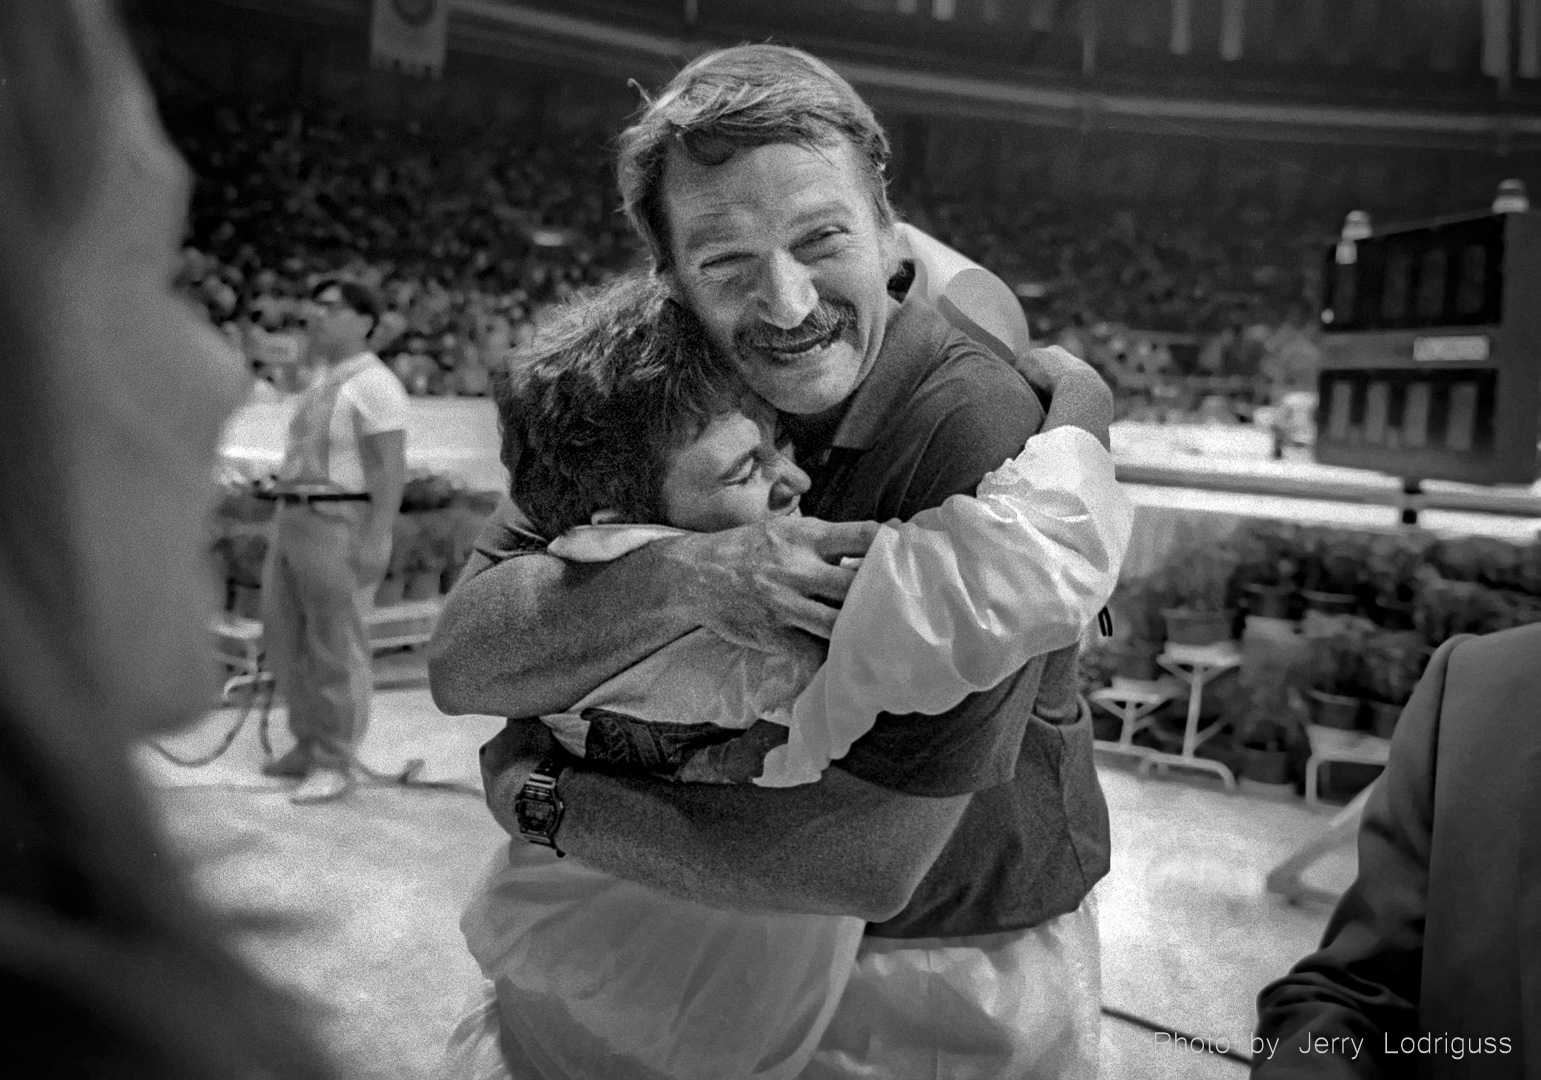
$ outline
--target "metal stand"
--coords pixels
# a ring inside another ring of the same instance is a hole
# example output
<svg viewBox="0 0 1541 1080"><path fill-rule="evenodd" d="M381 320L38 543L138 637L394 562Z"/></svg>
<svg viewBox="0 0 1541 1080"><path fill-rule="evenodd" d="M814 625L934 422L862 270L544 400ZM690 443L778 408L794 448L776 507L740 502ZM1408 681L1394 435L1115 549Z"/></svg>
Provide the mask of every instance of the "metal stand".
<svg viewBox="0 0 1541 1080"><path fill-rule="evenodd" d="M245 687L251 695L239 719L212 753L197 759L183 758L152 739L151 746L173 763L187 767L201 767L211 763L227 751L244 726L260 691L266 689L258 731L265 758L271 762L275 756L268 738L268 720L275 687L273 673L263 665L262 622L222 611L210 624L218 659L232 672L221 692L221 705L229 701L236 689ZM434 598L373 608L364 614L371 654L384 649L421 646L429 640L443 605L443 598ZM454 781L429 781L421 779L425 761L414 757L392 771L381 772L373 769L354 756L349 764L371 781L463 791L479 796L480 790Z"/></svg>
<svg viewBox="0 0 1541 1080"><path fill-rule="evenodd" d="M1151 749L1133 743L1134 736L1150 726L1152 714L1162 705L1176 696L1181 687L1169 678L1154 680L1127 679L1115 677L1113 685L1093 691L1088 697L1091 704L1099 706L1120 719L1121 727L1118 740L1096 740L1095 748L1111 753L1126 755L1143 761Z"/></svg>
<svg viewBox="0 0 1541 1080"><path fill-rule="evenodd" d="M1320 768L1334 762L1384 766L1389 762L1390 740L1362 732L1343 731L1312 725L1308 730L1311 752L1306 769L1305 799L1308 805L1319 804L1318 785Z"/></svg>
<svg viewBox="0 0 1541 1080"><path fill-rule="evenodd" d="M1305 845L1274 868L1266 878L1266 890L1283 896L1292 903L1315 901L1331 904L1338 899L1337 894L1306 885L1302 877L1304 871L1319 859L1342 845L1353 841L1358 832L1364 807L1379 780L1362 791L1333 818L1322 835Z"/></svg>
<svg viewBox="0 0 1541 1080"><path fill-rule="evenodd" d="M1404 526L1416 526L1418 522L1418 515L1422 502L1423 490L1421 486L1421 480L1417 478L1404 478L1402 484L1402 491L1403 497L1400 520Z"/></svg>
<svg viewBox="0 0 1541 1080"><path fill-rule="evenodd" d="M1236 780L1230 769L1221 762L1197 756L1196 750L1227 724L1226 718L1219 719L1201 730L1199 726L1203 691L1206 684L1220 674L1241 664L1239 651L1234 641L1207 646L1170 645L1158 659L1159 664L1191 686L1182 750L1176 754L1148 749L1142 756L1140 770L1169 767L1211 772L1219 776L1228 792L1236 789Z"/></svg>

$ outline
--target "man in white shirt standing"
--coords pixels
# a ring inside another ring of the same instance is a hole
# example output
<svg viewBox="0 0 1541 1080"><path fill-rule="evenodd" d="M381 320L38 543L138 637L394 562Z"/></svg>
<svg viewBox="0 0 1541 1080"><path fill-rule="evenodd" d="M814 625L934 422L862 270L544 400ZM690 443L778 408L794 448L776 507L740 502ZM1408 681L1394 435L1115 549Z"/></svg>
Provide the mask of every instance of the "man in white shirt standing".
<svg viewBox="0 0 1541 1080"><path fill-rule="evenodd" d="M262 607L267 661L288 704L289 725L297 744L287 753L264 767L264 773L301 780L292 798L298 804L336 800L351 787L354 751L366 727L372 683L370 647L364 615L386 570L404 482L407 396L400 382L366 345L383 308L371 289L351 281L325 281L315 289L308 319L311 354L320 366L314 382L301 397L291 422L276 492L279 501L263 580Z"/></svg>

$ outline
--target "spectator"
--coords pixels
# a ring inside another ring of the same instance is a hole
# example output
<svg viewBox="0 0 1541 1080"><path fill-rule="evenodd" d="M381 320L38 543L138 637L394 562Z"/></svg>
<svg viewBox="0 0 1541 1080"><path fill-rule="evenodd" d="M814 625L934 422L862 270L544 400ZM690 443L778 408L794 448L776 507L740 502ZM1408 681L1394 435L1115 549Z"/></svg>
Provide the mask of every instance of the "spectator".
<svg viewBox="0 0 1541 1080"><path fill-rule="evenodd" d="M1318 950L1260 993L1258 1035L1271 1048L1255 1060L1253 1074L1259 1080L1398 1076L1507 1078L1534 1075L1537 1049L1526 1035L1537 1015L1524 992L1541 966L1536 940L1531 935L1537 736L1529 705L1540 692L1541 624L1478 637L1456 637L1437 650L1395 730L1389 763L1367 805L1359 832L1359 877L1339 902Z"/></svg>
<svg viewBox="0 0 1541 1080"><path fill-rule="evenodd" d="M238 960L219 921L196 899L184 868L162 834L129 757L136 739L192 724L202 716L215 681L207 663L207 620L216 608L203 543L219 427L246 389L246 374L220 338L167 289L186 208L187 170L165 139L147 89L106 0L10 0L0 5L0 333L7 346L6 420L0 432L0 787L0 996L5 1002L7 1077L114 1077L123 1080L320 1080L328 1074L294 1004Z"/></svg>

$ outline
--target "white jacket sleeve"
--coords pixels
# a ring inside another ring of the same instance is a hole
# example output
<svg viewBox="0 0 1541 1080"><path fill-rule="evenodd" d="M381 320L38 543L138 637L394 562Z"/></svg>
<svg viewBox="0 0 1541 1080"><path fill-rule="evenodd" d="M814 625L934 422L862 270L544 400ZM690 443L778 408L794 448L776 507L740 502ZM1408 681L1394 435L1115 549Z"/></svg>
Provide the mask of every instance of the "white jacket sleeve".
<svg viewBox="0 0 1541 1080"><path fill-rule="evenodd" d="M882 712L940 714L968 695L995 686L1036 656L1073 644L1111 596L1132 533L1132 505L1115 480L1112 458L1092 434L1074 427L1061 427L1032 437L1019 455L985 477L974 496L957 495L905 522L885 525L866 556L836 621L826 662L793 705L788 744L771 752L759 782L768 786L812 781L804 774L844 755Z"/></svg>

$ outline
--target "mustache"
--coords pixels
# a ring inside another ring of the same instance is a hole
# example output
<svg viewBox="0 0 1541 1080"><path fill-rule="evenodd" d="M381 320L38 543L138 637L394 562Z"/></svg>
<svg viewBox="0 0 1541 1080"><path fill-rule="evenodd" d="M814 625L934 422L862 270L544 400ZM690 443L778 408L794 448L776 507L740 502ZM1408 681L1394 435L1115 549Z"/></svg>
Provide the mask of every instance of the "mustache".
<svg viewBox="0 0 1541 1080"><path fill-rule="evenodd" d="M802 323L792 329L783 329L764 323L740 331L735 336L735 343L741 349L757 351L777 351L806 344L813 340L831 340L839 336L856 323L855 306L847 302L821 300Z"/></svg>

